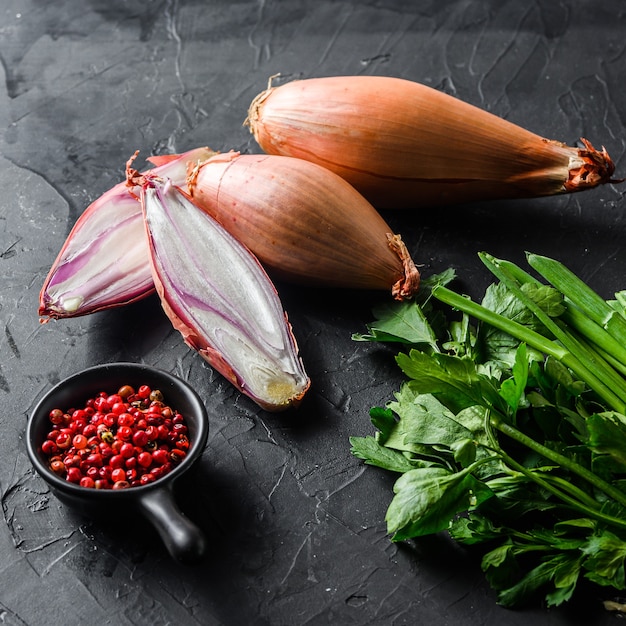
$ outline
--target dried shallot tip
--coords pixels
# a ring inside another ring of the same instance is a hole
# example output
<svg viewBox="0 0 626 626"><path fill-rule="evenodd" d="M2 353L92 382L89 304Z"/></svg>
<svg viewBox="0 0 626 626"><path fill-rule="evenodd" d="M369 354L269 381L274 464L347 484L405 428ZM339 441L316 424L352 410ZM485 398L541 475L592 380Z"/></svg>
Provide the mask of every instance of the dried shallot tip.
<svg viewBox="0 0 626 626"><path fill-rule="evenodd" d="M578 148L576 156L571 159L569 170L569 177L565 184L565 190L568 192L581 190L585 188L592 188L607 182L616 184L624 181L626 179L612 179L615 168L613 163L604 146L601 151L596 150L588 140L580 138L584 148Z"/></svg>
<svg viewBox="0 0 626 626"><path fill-rule="evenodd" d="M76 317L132 303L153 293L154 289L138 189L129 188L125 181L116 185L94 201L78 218L53 264L40 291L39 313L42 323L54 319ZM198 148L182 154L158 157L159 165L149 171L154 175L166 175L178 184L184 184L189 163L205 159L214 152L206 148Z"/></svg>
<svg viewBox="0 0 626 626"><path fill-rule="evenodd" d="M271 275L296 283L346 289L365 289L390 291L397 300L411 297L419 287L419 273L399 235L394 234L379 212L344 179L320 165L291 157L244 154L230 152L216 155L190 169L187 188L195 203L214 218L237 239L250 249Z"/></svg>
<svg viewBox="0 0 626 626"><path fill-rule="evenodd" d="M162 177L146 176L141 197L148 237L153 278L164 310L187 344L237 388L266 410L279 411L298 405L311 384L299 357L296 341L275 287L256 257L208 214L197 207L181 189Z"/></svg>
<svg viewBox="0 0 626 626"><path fill-rule="evenodd" d="M602 184L623 182L613 178L614 164L605 149L598 151L584 138L582 149L545 138L477 107L425 85L398 78L374 76L342 76L296 80L274 87L272 83L251 102L246 121L257 142L266 153L301 158L327 167L347 180L378 208L430 207L493 199L539 197L587 190Z"/></svg>
<svg viewBox="0 0 626 626"><path fill-rule="evenodd" d="M396 300L401 300L412 297L418 290L420 282L420 275L405 245L400 236L387 233L388 242L390 249L396 253L403 263L404 271L403 279L397 281L392 288L392 294Z"/></svg>

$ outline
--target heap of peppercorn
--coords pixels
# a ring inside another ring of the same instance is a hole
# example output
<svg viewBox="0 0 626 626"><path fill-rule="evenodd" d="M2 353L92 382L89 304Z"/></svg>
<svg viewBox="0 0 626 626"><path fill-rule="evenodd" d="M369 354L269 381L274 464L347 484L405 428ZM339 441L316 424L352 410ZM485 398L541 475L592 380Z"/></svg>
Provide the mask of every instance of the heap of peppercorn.
<svg viewBox="0 0 626 626"><path fill-rule="evenodd" d="M119 489L148 484L165 475L184 459L190 446L187 427L183 415L166 404L162 393L143 384L136 389L129 385L124 385L115 393L100 392L87 400L82 408L54 409L48 413L51 427L41 447L42 453L46 455L51 471L71 482L87 488L106 489Z"/></svg>

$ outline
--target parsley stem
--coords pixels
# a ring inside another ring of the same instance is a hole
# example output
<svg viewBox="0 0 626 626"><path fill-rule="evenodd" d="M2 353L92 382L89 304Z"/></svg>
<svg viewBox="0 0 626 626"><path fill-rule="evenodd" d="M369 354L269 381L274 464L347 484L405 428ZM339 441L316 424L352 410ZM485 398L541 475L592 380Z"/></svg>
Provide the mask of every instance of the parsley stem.
<svg viewBox="0 0 626 626"><path fill-rule="evenodd" d="M500 451L502 458L511 466L531 480L560 499L567 506L584 514L589 517L626 530L626 520L607 515L597 508L597 503L590 498L581 489L577 495L572 494L572 485L563 480L560 488L554 484L554 477L549 477L545 475L541 475L536 472L529 469L518 463L504 452ZM585 495L584 502L578 499L582 493ZM562 490L567 484L567 490Z"/></svg>
<svg viewBox="0 0 626 626"><path fill-rule="evenodd" d="M515 265L509 261L505 263L486 253L480 253L480 258L492 273L519 299L578 362L583 369L593 374L593 378L602 384L604 388L610 389L612 394L618 397L622 403L626 403L626 384L621 376L603 359L599 353L586 347L578 338L573 335L566 325L550 316L531 298L523 291L517 277L521 278L522 283L527 282L526 278L527 274L519 269L515 270ZM561 288L561 296L567 298L567 281L558 281ZM596 298L608 306L596 293ZM596 390L595 386L590 384L591 388Z"/></svg>
<svg viewBox="0 0 626 626"><path fill-rule="evenodd" d="M602 310L602 315L593 312L585 311L577 304L571 299L571 282L574 281L580 290L581 281L559 263L561 270L568 273L570 283L554 278L553 274L545 274L545 267L553 260L537 255L528 255L529 261L534 268L544 268L544 277L554 279L552 285L560 291L564 298L565 310L560 317L574 330L592 342L604 359L610 362L623 375L626 371L626 339L622 341L612 335L599 321L608 316L612 317L616 312L609 304L603 301L595 294L592 298L598 308ZM499 267L521 284L531 284L535 286L542 286L541 282L510 261L499 259L497 263ZM582 289L588 292L588 287L583 283ZM613 323L621 325L620 321Z"/></svg>
<svg viewBox="0 0 626 626"><path fill-rule="evenodd" d="M605 352L611 355L613 359L619 362L623 368L626 363L626 349L623 344L619 343L612 335L596 322L588 317L579 309L573 305L569 304L561 317L570 327L593 342L601 352Z"/></svg>
<svg viewBox="0 0 626 626"><path fill-rule="evenodd" d="M548 473L544 473L543 476L544 480L557 486L564 491L568 492L592 509L599 509L599 503L580 488L559 476L552 475Z"/></svg>
<svg viewBox="0 0 626 626"><path fill-rule="evenodd" d="M531 470L513 459L500 445L493 431L494 427L499 430L498 426L503 419L492 409L486 409L485 414L485 430L492 445L484 446L505 461L505 467L510 473L511 478L519 474L526 476L529 480L538 484L569 505L579 509L584 506L584 513L589 514L588 509L597 510L599 503L579 488L559 477L540 472L536 469ZM501 477L487 482L490 487L501 481ZM572 497L564 494L562 490L569 493Z"/></svg>
<svg viewBox="0 0 626 626"><path fill-rule="evenodd" d="M626 529L626 520L614 517L598 510L599 503L579 488L558 476L551 476L528 468L516 461L502 449L495 438L492 428L496 429L576 474L584 478L609 495L615 496L615 489L584 468L557 453L546 448L508 424L499 416L492 411L487 413L486 428L489 437L494 446L488 448L501 457L504 462L513 470L525 476L531 481L537 484L561 500L565 505L590 517L622 529ZM617 500L623 502L623 494L617 491ZM485 484L490 485L489 481Z"/></svg>
<svg viewBox="0 0 626 626"><path fill-rule="evenodd" d="M594 291L571 271L558 261L547 257L528 253L527 258L529 265L539 273L568 299L573 302L590 318L603 327L622 345L626 342L626 319L614 309L598 294Z"/></svg>
<svg viewBox="0 0 626 626"><path fill-rule="evenodd" d="M501 488L506 489L512 483L518 483L521 479L520 475L525 476L530 482L540 482L535 479L539 478L543 487L548 489L548 483L554 485L553 493L562 499L561 490L569 493L572 497L576 498L583 504L594 510L599 508L599 503L581 489L560 477L552 475L546 472L535 469L530 470L517 462L513 459L499 447L498 443L494 440L493 446L487 448L505 462L505 470L507 473L506 479L500 476L490 479L485 482L492 490L496 491Z"/></svg>
<svg viewBox="0 0 626 626"><path fill-rule="evenodd" d="M626 494L605 481L594 473L568 458L553 450L539 443L509 424L499 415L492 413L489 419L490 425L509 437L541 455L545 458L556 463L563 468L582 478L596 488L601 491L624 507L626 507ZM626 521L622 521L622 525L626 526Z"/></svg>
<svg viewBox="0 0 626 626"><path fill-rule="evenodd" d="M570 369L593 390L610 406L615 410L621 413L626 412L626 402L616 394L590 370L560 344L529 328L490 310L466 297L459 294L445 287L438 285L432 290L432 295L439 300L482 321L503 331L547 355L554 357Z"/></svg>

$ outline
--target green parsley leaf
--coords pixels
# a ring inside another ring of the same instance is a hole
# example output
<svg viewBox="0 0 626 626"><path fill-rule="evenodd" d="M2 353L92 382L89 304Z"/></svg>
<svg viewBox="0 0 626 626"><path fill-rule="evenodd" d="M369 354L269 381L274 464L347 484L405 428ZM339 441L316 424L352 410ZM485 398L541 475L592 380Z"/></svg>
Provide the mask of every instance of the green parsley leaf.
<svg viewBox="0 0 626 626"><path fill-rule="evenodd" d="M587 443L592 450L597 453L610 458L611 462L610 466L613 471L620 473L626 472L626 426L616 413L612 412L606 412L601 414L597 413L589 416L586 421L586 427L588 435Z"/></svg>
<svg viewBox="0 0 626 626"><path fill-rule="evenodd" d="M494 381L486 376L478 373L475 366L471 360L442 354L435 354L429 355L414 349L407 355L402 353L397 356L396 360L404 373L411 379L410 385L416 392L435 395L442 403L455 412L474 405L502 407L502 400L498 393L497 387Z"/></svg>
<svg viewBox="0 0 626 626"><path fill-rule="evenodd" d="M531 598L542 588L548 586L562 568L571 568L577 561L578 555L574 554L560 553L551 558L544 560L525 575L518 583L502 590L498 595L498 602L503 606L511 608L522 604ZM560 593L549 595L546 600L553 603L559 603L569 598L573 592L575 583Z"/></svg>
<svg viewBox="0 0 626 626"><path fill-rule="evenodd" d="M456 514L476 506L493 495L492 491L483 483L474 478L468 468L456 473L445 468L437 466L415 469L405 473L397 480L394 486L395 495L387 511L386 517L388 532L392 534L392 540L397 541L443 531L449 527L450 519Z"/></svg>
<svg viewBox="0 0 626 626"><path fill-rule="evenodd" d="M626 542L619 538L612 532L605 530L600 534L592 536L581 551L588 557L584 562L584 567L587 571L586 577L600 585L611 586L619 590L626 588L625 579L624 564L626 557Z"/></svg>
<svg viewBox="0 0 626 626"><path fill-rule="evenodd" d="M353 334L352 339L358 341L389 342L397 342L417 345L424 344L437 351L437 339L421 308L411 301L385 303L372 311L378 320L368 325L369 334Z"/></svg>
<svg viewBox="0 0 626 626"><path fill-rule="evenodd" d="M350 442L352 446L351 451L353 455L365 461L365 463L384 469L395 472L402 473L409 471L415 468L418 462L412 462L400 452L381 445L375 437L351 437Z"/></svg>
<svg viewBox="0 0 626 626"><path fill-rule="evenodd" d="M512 371L512 376L501 383L499 392L514 413L517 411L521 399L524 395L528 379L529 369L529 365L527 357L526 345L521 343L516 352L515 362Z"/></svg>

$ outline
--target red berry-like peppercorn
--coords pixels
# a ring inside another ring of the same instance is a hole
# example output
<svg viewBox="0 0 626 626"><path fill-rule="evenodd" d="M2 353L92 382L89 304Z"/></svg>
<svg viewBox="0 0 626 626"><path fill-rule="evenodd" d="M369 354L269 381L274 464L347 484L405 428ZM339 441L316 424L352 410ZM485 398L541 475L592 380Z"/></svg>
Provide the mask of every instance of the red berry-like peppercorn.
<svg viewBox="0 0 626 626"><path fill-rule="evenodd" d="M62 475L64 474L66 470L62 460L55 460L50 462L50 468L55 474Z"/></svg>
<svg viewBox="0 0 626 626"><path fill-rule="evenodd" d="M131 439L133 434L133 432L131 428L127 426L118 426L117 431L117 436L121 439L125 441L127 441Z"/></svg>
<svg viewBox="0 0 626 626"><path fill-rule="evenodd" d="M106 403L109 409L110 409L116 404L122 402L122 398L117 393L109 395L106 399Z"/></svg>
<svg viewBox="0 0 626 626"><path fill-rule="evenodd" d="M89 439L91 437L96 435L97 434L97 430L95 425L90 423L86 425L83 429L82 433L85 437Z"/></svg>
<svg viewBox="0 0 626 626"><path fill-rule="evenodd" d="M125 469L121 468L112 469L111 474L111 481L116 482L127 479L126 478L126 473Z"/></svg>
<svg viewBox="0 0 626 626"><path fill-rule="evenodd" d="M82 477L82 473L78 467L69 467L67 470L67 474L66 479L70 482L75 483L79 483Z"/></svg>
<svg viewBox="0 0 626 626"><path fill-rule="evenodd" d="M148 468L152 463L152 453L144 451L137 456L137 462L140 466L144 468Z"/></svg>
<svg viewBox="0 0 626 626"><path fill-rule="evenodd" d="M87 439L83 434L79 434L74 436L72 440L72 444L75 448L80 449L84 449L87 445Z"/></svg>
<svg viewBox="0 0 626 626"><path fill-rule="evenodd" d="M120 448L119 453L123 458L127 459L133 456L134 452L134 447L131 443L127 442L124 442Z"/></svg>
<svg viewBox="0 0 626 626"><path fill-rule="evenodd" d="M172 462L176 464L180 462L184 459L186 455L186 451L176 448L174 448L170 453L169 457Z"/></svg>
<svg viewBox="0 0 626 626"><path fill-rule="evenodd" d="M158 465L164 465L168 460L168 450L161 448L159 448L152 453L152 458L154 463Z"/></svg>
<svg viewBox="0 0 626 626"><path fill-rule="evenodd" d="M146 385L143 385L138 388L137 393L137 394L141 399L145 399L149 397L151 392L151 391L150 387Z"/></svg>
<svg viewBox="0 0 626 626"><path fill-rule="evenodd" d="M172 430L175 434L186 435L188 430L186 425L182 423L177 423L172 426Z"/></svg>
<svg viewBox="0 0 626 626"><path fill-rule="evenodd" d="M177 448L183 450L188 450L189 446L189 441L186 435L181 435L175 442L176 449Z"/></svg>
<svg viewBox="0 0 626 626"><path fill-rule="evenodd" d="M62 410L58 409L54 409L50 412L49 417L49 419L51 423L57 425L62 423L64 414Z"/></svg>
<svg viewBox="0 0 626 626"><path fill-rule="evenodd" d="M100 454L102 455L103 459L107 459L109 458L114 454L112 446L105 442L101 442L99 446Z"/></svg>
<svg viewBox="0 0 626 626"><path fill-rule="evenodd" d="M145 430L136 430L133 434L132 439L132 443L137 447L143 448L148 442L148 437Z"/></svg>
<svg viewBox="0 0 626 626"><path fill-rule="evenodd" d="M113 468L119 468L123 466L124 466L125 461L124 457L119 454L114 454L116 455L111 456L109 460L109 465Z"/></svg>
<svg viewBox="0 0 626 626"><path fill-rule="evenodd" d="M130 413L125 411L118 416L117 421L118 427L124 426L125 427L130 427L134 426L135 422L135 417Z"/></svg>
<svg viewBox="0 0 626 626"><path fill-rule="evenodd" d="M55 442L47 438L42 444L42 451L45 455L51 456L57 453L58 447Z"/></svg>
<svg viewBox="0 0 626 626"><path fill-rule="evenodd" d="M86 459L90 466L98 467L102 467L103 462L103 458L101 454L98 452L94 452L89 455Z"/></svg>
<svg viewBox="0 0 626 626"><path fill-rule="evenodd" d="M94 400L94 407L97 412L101 412L108 411L108 406L107 404L106 397L99 396L99 397Z"/></svg>
<svg viewBox="0 0 626 626"><path fill-rule="evenodd" d="M57 434L55 442L58 448L63 450L69 448L71 444L72 439L71 434L62 431Z"/></svg>
<svg viewBox="0 0 626 626"><path fill-rule="evenodd" d="M71 415L72 419L73 422L86 420L86 413L84 409L78 409L73 411Z"/></svg>
<svg viewBox="0 0 626 626"><path fill-rule="evenodd" d="M64 457L63 462L66 468L75 467L79 467L80 465L81 460L79 456L78 455L68 454L68 455Z"/></svg>

